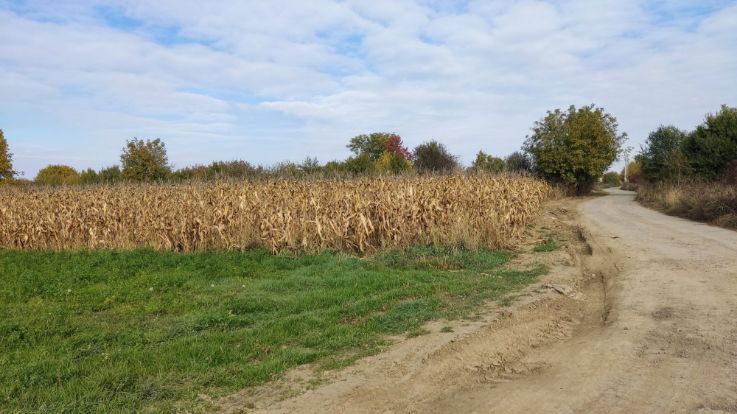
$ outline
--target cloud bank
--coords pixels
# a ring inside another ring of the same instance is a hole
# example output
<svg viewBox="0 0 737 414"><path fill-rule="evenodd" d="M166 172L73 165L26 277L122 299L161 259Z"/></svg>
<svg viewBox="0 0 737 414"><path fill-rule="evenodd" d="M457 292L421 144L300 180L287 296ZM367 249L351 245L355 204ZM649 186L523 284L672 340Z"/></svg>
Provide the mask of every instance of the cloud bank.
<svg viewBox="0 0 737 414"><path fill-rule="evenodd" d="M594 103L614 114L635 147L660 123L690 129L722 104L737 104L737 1L473 1L384 0L380 1L238 1L143 0L0 1L0 124L15 154L16 168L31 176L47 163L65 163L80 168L114 165L127 138L161 138L168 144L170 159L178 166L237 158L264 164L285 160L299 161L309 154L325 161L347 157L346 141L354 135L375 131L399 132L410 146L437 138L468 163L479 149L502 156L519 148L534 121L542 117L547 109Z"/></svg>

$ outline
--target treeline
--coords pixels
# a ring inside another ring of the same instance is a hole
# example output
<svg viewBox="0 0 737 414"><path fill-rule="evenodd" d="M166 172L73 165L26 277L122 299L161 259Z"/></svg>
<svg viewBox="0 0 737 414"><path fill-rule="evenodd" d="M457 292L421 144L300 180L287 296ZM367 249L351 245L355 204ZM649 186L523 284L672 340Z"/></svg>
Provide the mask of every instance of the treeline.
<svg viewBox="0 0 737 414"><path fill-rule="evenodd" d="M684 131L672 126L662 126L650 133L645 143L641 148L633 163L629 165L630 182L656 184L661 183L678 185L688 182L721 182L729 184L737 184L737 109L725 105L716 113L706 115L704 122L691 131Z"/></svg>
<svg viewBox="0 0 737 414"><path fill-rule="evenodd" d="M730 228L737 228L737 108L723 106L716 114L707 114L704 122L691 131L683 131L673 126L662 126L652 132L629 168L631 178L637 185L637 200L666 213Z"/></svg>
<svg viewBox="0 0 737 414"><path fill-rule="evenodd" d="M531 174L567 188L571 193L586 194L599 179L607 185L617 185L616 173L605 173L621 153L628 135L619 132L616 118L599 107L589 105L579 108L571 106L566 110L552 110L534 124L521 149L502 159L479 151L471 166L463 167L457 157L438 141L426 142L411 150L406 147L399 135L391 133L372 133L351 138L347 145L353 154L345 160L320 163L317 159L308 157L302 163L284 162L271 166L254 165L244 160L221 161L175 169L169 163L164 142L159 139L147 140L135 138L126 142L121 154L120 164L98 170L88 169L80 171L66 165L50 165L40 170L33 181L17 180L7 142L0 129L0 185L7 183L35 183L43 185L106 184L121 182L178 182L192 180L240 179L266 177L307 177L312 176L335 177L378 174L435 173L464 171L507 172ZM662 126L650 133L635 160L627 165L630 183L647 183L720 182L737 185L737 109L725 105L716 113L707 115L705 121L692 131L683 131L673 126Z"/></svg>
<svg viewBox="0 0 737 414"><path fill-rule="evenodd" d="M466 169L458 162L458 157L450 153L444 145L436 141L431 141L421 144L411 151L405 146L400 135L388 133L374 133L353 137L347 146L355 154L344 161L332 161L322 164L315 158L307 157L302 163L284 162L270 166L254 165L244 160L216 161L206 165L197 165L176 169L169 165L165 143L161 139L147 140L135 138L127 142L121 153L121 165L104 168L100 170L88 169L78 171L67 165L50 165L41 169L32 183L43 185L108 184L125 181L142 182L179 182L191 180L212 180L281 177L286 178L298 178L311 176L334 177L379 174L422 173L443 173L464 170L483 171L493 173L509 172L530 173L532 164L527 156L521 152L516 152L503 159L479 151L472 165Z"/></svg>

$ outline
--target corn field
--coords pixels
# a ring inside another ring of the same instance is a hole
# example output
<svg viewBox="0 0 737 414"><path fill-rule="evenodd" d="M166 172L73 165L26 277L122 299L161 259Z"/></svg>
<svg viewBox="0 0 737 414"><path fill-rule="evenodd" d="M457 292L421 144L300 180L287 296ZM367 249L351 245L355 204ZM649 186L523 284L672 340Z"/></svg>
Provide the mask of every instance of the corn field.
<svg viewBox="0 0 737 414"><path fill-rule="evenodd" d="M509 247L518 239L550 190L546 183L530 178L513 178L480 175L368 178L337 180L285 180L203 183L47 188L0 188L0 249L126 249L148 247L159 250L186 251L263 247L275 252L294 250L314 251L328 249L365 253L384 248L400 248L416 244L442 244L472 247Z"/></svg>

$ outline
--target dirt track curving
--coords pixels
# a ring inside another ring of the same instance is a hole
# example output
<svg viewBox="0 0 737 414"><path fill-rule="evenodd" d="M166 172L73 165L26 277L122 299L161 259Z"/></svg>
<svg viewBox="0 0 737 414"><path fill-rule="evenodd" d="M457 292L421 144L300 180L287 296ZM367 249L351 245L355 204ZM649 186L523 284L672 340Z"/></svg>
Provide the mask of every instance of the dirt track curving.
<svg viewBox="0 0 737 414"><path fill-rule="evenodd" d="M657 412L737 413L737 233L664 215L635 204L632 193L612 190L609 195L581 203L579 220L586 230L577 232L583 247L571 264L567 276L547 282L559 287L521 300L513 313L498 312L451 339L437 340L438 335L410 340L374 357L368 358L316 389L262 408L264 412L525 413L624 413ZM224 406L233 411L239 399L234 398Z"/></svg>

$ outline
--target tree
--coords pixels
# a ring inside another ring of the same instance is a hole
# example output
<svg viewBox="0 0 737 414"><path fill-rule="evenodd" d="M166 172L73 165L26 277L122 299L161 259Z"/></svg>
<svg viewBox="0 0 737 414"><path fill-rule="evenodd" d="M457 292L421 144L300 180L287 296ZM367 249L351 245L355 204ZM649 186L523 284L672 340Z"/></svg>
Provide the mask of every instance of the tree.
<svg viewBox="0 0 737 414"><path fill-rule="evenodd" d="M234 160L232 161L213 161L206 169L206 178L210 179L227 178L243 179L244 178L255 175L257 173L257 169L247 162L242 160Z"/></svg>
<svg viewBox="0 0 737 414"><path fill-rule="evenodd" d="M303 176L304 174L299 165L293 162L289 161L283 161L285 162L280 162L270 168L270 173L277 177L284 178L294 178Z"/></svg>
<svg viewBox="0 0 737 414"><path fill-rule="evenodd" d="M567 111L556 110L548 112L544 118L534 124L532 135L528 136L523 149L531 156L536 173L547 180L565 185L576 194L589 193L596 181L616 159L623 143L626 139L626 134L618 134L618 125L615 117L607 113L601 108L590 105L578 109L571 105Z"/></svg>
<svg viewBox="0 0 737 414"><path fill-rule="evenodd" d="M13 155L9 151L8 144L5 138L2 130L0 128L0 185L10 182L13 178L16 173L13 169L12 163L12 159Z"/></svg>
<svg viewBox="0 0 737 414"><path fill-rule="evenodd" d="M112 166L100 170L98 174L98 178L100 183L110 184L118 182L122 180L122 172L118 166Z"/></svg>
<svg viewBox="0 0 737 414"><path fill-rule="evenodd" d="M62 165L50 165L43 168L38 172L34 181L38 184L47 185L71 185L80 183L80 176L78 172L70 166Z"/></svg>
<svg viewBox="0 0 737 414"><path fill-rule="evenodd" d="M457 156L450 154L444 145L435 141L431 141L419 145L414 150L414 166L417 171L422 172L448 172L457 169L459 165Z"/></svg>
<svg viewBox="0 0 737 414"><path fill-rule="evenodd" d="M396 134L382 133L373 133L369 135L360 135L352 138L347 146L356 156L346 160L346 169L355 174L369 173L375 171L399 173L411 169L411 153L404 145L400 136Z"/></svg>
<svg viewBox="0 0 737 414"><path fill-rule="evenodd" d="M505 168L507 171L519 173L530 172L532 169L532 165L531 161L527 155L519 151L515 151L504 159Z"/></svg>
<svg viewBox="0 0 737 414"><path fill-rule="evenodd" d="M299 167L302 172L307 175L313 175L322 172L322 167L319 162L319 160L315 157L309 157L308 155Z"/></svg>
<svg viewBox="0 0 737 414"><path fill-rule="evenodd" d="M376 163L376 169L381 172L397 174L409 171L412 169L412 165L408 159L403 156L400 152L395 152L385 151L380 159Z"/></svg>
<svg viewBox="0 0 737 414"><path fill-rule="evenodd" d="M138 181L158 181L167 178L171 171L168 162L165 145L160 139L150 140L143 140L135 138L126 143L121 156L122 170L122 177L127 180Z"/></svg>
<svg viewBox="0 0 737 414"><path fill-rule="evenodd" d="M620 176L617 172L613 171L609 171L603 175L603 179L602 180L605 186L608 187L619 187L621 184Z"/></svg>
<svg viewBox="0 0 737 414"><path fill-rule="evenodd" d="M364 153L354 157L349 157L343 164L346 171L351 173L355 175L365 174L369 174L375 172L376 168L375 162L371 160L368 155L368 154Z"/></svg>
<svg viewBox="0 0 737 414"><path fill-rule="evenodd" d="M698 126L695 131L691 133L684 143L683 150L691 167L697 175L707 179L715 179L722 174L732 160L737 159L737 108L733 108L723 105L717 114L708 114L704 123Z"/></svg>
<svg viewBox="0 0 737 414"><path fill-rule="evenodd" d="M360 135L352 138L347 146L356 156L366 155L367 158L372 161L378 161L381 157L386 149L386 142L395 134L385 133L372 133L368 135Z"/></svg>
<svg viewBox="0 0 737 414"><path fill-rule="evenodd" d="M86 185L99 183L100 179L98 173L91 168L89 168L79 173L80 179L80 183Z"/></svg>
<svg viewBox="0 0 737 414"><path fill-rule="evenodd" d="M385 153L389 153L393 155L397 155L407 161L411 161L412 156L410 152L407 147L405 147L400 136L393 133L385 142Z"/></svg>
<svg viewBox="0 0 737 414"><path fill-rule="evenodd" d="M346 163L339 161L333 160L326 163L323 167L323 173L327 176L339 176L344 175L347 171L346 167Z"/></svg>
<svg viewBox="0 0 737 414"><path fill-rule="evenodd" d="M492 156L487 154L482 151L479 151L472 165L472 169L478 171L482 171L494 174L500 173L504 170L505 166L504 160L500 158Z"/></svg>
<svg viewBox="0 0 737 414"><path fill-rule="evenodd" d="M658 129L650 133L645 143L641 148L640 160L642 173L645 178L651 182L670 181L680 182L681 178L686 174L689 166L688 161L682 151L683 144L687 137L686 133L673 126L660 126Z"/></svg>

